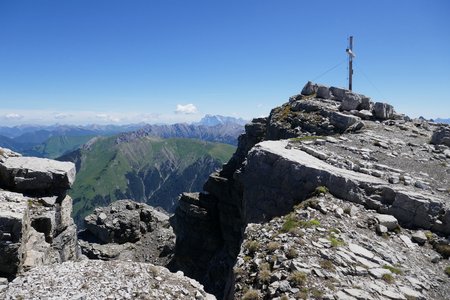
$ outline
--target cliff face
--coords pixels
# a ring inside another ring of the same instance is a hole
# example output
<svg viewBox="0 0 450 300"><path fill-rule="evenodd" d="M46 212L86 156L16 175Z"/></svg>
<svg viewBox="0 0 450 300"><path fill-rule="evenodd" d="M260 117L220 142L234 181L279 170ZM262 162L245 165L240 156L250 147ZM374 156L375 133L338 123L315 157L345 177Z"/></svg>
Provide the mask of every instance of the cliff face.
<svg viewBox="0 0 450 300"><path fill-rule="evenodd" d="M168 216L147 205L127 200L118 201L106 208L97 208L95 213L86 218L87 230L81 235L88 240L80 240L83 253L81 255L76 226L71 216L72 208L72 199L66 195L66 190L71 187L75 179L75 164L33 157L24 157L7 149L0 148L0 299L103 299L113 297L123 299L216 299L211 295L206 293L198 282L185 276L181 272L171 273L165 268L147 262L165 265L173 251L174 237L173 232L169 225Z"/></svg>
<svg viewBox="0 0 450 300"><path fill-rule="evenodd" d="M66 195L66 191L72 184L75 178L75 166L71 163L58 162L45 159L26 157L22 157L18 154L6 149L0 148L0 276L13 278L19 273L40 265L44 265L78 258L79 252L77 244L76 227L71 217L72 205L72 199Z"/></svg>
<svg viewBox="0 0 450 300"><path fill-rule="evenodd" d="M448 167L449 150L443 141L430 145L430 139L444 141L447 127L422 120L414 120L396 113L391 105L381 102L373 103L369 97L337 88L308 83L299 95L291 97L288 102L272 110L268 117L256 119L246 126L246 132L239 137L239 144L235 154L220 172L212 174L204 186L204 193L182 195L179 206L171 220L177 238L172 268L181 270L205 284L206 289L220 297L233 298L234 278L232 268L240 251L246 225L250 222L266 222L277 216L282 216L292 211L295 205L309 198L318 186L328 190L334 197L357 204L380 213L394 215L403 227L427 229L442 234L450 234L450 215L447 201L450 171ZM440 239L439 244L447 243L444 239Z"/></svg>

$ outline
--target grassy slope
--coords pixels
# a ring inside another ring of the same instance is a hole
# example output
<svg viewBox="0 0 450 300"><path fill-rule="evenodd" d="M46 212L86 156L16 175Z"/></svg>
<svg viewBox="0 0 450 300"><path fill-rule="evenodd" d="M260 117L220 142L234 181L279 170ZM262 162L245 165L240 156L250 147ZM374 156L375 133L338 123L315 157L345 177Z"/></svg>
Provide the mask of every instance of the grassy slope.
<svg viewBox="0 0 450 300"><path fill-rule="evenodd" d="M39 153L43 157L56 158L68 152L72 151L76 149L94 137L92 136L55 136L50 138L42 144L36 146L32 149L35 153Z"/></svg>
<svg viewBox="0 0 450 300"><path fill-rule="evenodd" d="M112 201L117 199L117 191L125 193L128 187L128 180L125 174L132 173L136 174L143 170L169 162L175 167L177 172L182 171L199 159L200 157L207 156L213 157L221 163L227 162L236 148L226 144L213 143L190 139L180 139L176 138L170 139L145 138L126 143L115 144L115 137L110 138L102 138L91 146L89 151L83 149L83 160L74 185L69 194L75 199L74 208L74 215L84 215L94 207L96 203L88 203L98 195L104 199L108 198Z"/></svg>

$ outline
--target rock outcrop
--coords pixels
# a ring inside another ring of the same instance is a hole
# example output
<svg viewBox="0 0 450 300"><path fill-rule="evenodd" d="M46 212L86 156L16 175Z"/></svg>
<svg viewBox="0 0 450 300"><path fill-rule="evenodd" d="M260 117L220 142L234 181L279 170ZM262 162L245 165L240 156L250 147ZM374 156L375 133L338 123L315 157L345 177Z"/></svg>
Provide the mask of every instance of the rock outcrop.
<svg viewBox="0 0 450 300"><path fill-rule="evenodd" d="M450 181L447 152L449 148L441 143L436 146L428 144L437 125L422 119L414 120L396 113L391 105L381 102L374 103L367 97L344 89L323 86L309 82L304 87L301 94L292 96L287 103L273 109L268 117L255 119L246 126L246 133L240 136L238 148L231 159L220 172L213 173L204 186L204 192L182 196L175 214L171 219L177 239L174 258L171 264L172 270L182 270L205 285L205 289L220 298L233 299L234 281L235 275L231 272L242 242L247 242L244 232L248 222L266 223L292 211L294 206L309 199L320 186L337 198L384 215L394 216L400 226L412 229L426 229L441 235L450 235L450 216L448 200ZM373 224L379 234L392 234L392 221L378 217ZM432 246L444 256L449 242L442 238ZM340 299L355 297L359 299L365 298L343 291ZM406 297L406 292L397 297Z"/></svg>
<svg viewBox="0 0 450 300"><path fill-rule="evenodd" d="M140 262L150 262L158 265L165 266L171 258L174 250L175 242L175 236L169 222L169 216L144 203L139 203L129 200L120 200L114 202L107 207L100 207L96 208L94 213L85 218L85 225L86 229L79 233L79 237L82 253L91 259L114 260L130 260Z"/></svg>
<svg viewBox="0 0 450 300"><path fill-rule="evenodd" d="M45 159L24 157L7 149L0 148L0 275L10 279L14 278L17 274L37 266L77 259L79 255L79 249L77 244L76 227L71 217L72 207L72 199L64 193L73 183L75 176L75 166L70 163L63 163Z"/></svg>

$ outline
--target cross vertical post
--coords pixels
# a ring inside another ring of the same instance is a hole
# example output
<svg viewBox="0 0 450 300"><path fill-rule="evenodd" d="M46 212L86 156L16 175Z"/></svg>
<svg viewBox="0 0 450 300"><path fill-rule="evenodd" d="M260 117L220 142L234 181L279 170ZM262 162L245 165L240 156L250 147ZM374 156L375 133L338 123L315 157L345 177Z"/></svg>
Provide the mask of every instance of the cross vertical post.
<svg viewBox="0 0 450 300"><path fill-rule="evenodd" d="M349 89L351 92L352 88L352 84L353 66L353 60L354 56L353 51L353 36L350 36L349 39L349 48L346 49L347 54L348 52L349 58L349 68L348 66L349 72Z"/></svg>

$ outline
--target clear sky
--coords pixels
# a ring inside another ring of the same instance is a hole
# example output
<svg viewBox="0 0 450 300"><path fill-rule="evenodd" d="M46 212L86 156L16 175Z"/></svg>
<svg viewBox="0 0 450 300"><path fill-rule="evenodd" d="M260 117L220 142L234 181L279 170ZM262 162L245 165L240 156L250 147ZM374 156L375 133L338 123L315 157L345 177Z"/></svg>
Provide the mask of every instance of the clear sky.
<svg viewBox="0 0 450 300"><path fill-rule="evenodd" d="M0 125L27 123L106 123L168 122L197 120L206 113L238 116L248 119L268 114L270 109L287 101L289 96L299 93L308 79L329 85L347 86L346 56L347 36L354 35L355 69L353 90L370 96L375 101L386 101L394 105L397 111L416 117L450 117L450 0L309 1L291 0L202 0L160 0L156 1L78 0L0 0ZM335 69L320 77L326 71L337 65Z"/></svg>

